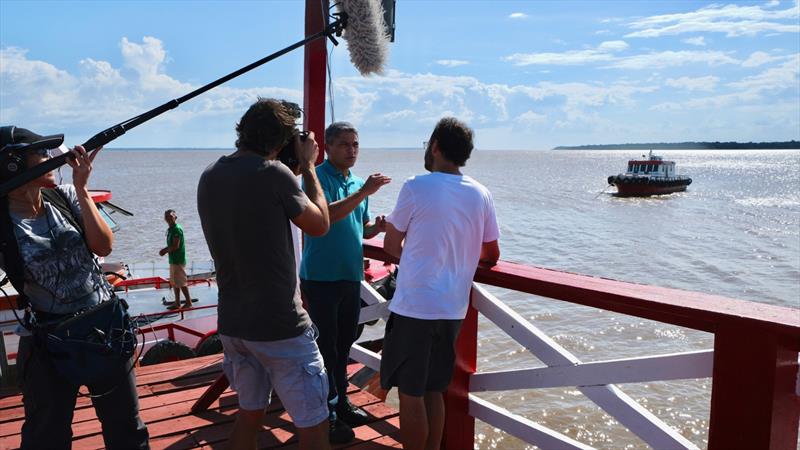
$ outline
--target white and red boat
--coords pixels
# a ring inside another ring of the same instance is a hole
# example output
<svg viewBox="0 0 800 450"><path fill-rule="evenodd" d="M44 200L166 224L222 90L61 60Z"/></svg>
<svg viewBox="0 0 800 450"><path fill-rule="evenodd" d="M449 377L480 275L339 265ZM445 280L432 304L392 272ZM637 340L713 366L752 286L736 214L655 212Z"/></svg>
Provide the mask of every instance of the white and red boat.
<svg viewBox="0 0 800 450"><path fill-rule="evenodd" d="M627 171L623 174L608 176L608 184L617 186L617 196L647 196L667 194L684 191L692 182L691 178L675 174L675 161L666 161L660 156L652 155L652 149L646 159L628 161Z"/></svg>

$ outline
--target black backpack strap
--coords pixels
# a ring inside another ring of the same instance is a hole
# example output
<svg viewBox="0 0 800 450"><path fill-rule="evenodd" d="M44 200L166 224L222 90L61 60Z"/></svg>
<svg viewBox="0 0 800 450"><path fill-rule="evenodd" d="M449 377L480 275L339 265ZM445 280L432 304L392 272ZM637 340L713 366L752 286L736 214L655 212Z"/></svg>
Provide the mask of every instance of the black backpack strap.
<svg viewBox="0 0 800 450"><path fill-rule="evenodd" d="M29 304L28 299L24 292L24 265L19 250L9 210L8 197L3 195L0 199L0 252L3 256L5 267L6 276L0 285L5 284L6 278L18 292L17 309L25 309Z"/></svg>
<svg viewBox="0 0 800 450"><path fill-rule="evenodd" d="M69 200L64 193L54 187L53 189L42 189L41 192L43 199L47 201L60 212L65 219L82 235L84 234L82 226L75 216L70 204Z"/></svg>

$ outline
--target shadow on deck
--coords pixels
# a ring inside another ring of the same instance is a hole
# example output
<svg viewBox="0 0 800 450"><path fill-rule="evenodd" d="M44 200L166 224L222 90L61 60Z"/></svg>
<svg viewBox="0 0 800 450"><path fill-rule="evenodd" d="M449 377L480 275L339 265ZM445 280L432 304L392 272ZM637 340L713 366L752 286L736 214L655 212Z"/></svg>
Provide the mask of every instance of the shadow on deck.
<svg viewBox="0 0 800 450"><path fill-rule="evenodd" d="M190 408L221 372L221 354L137 368L137 386L140 402L140 415L149 428L152 449L225 448L238 408L237 395L229 389L205 411L197 414L190 413ZM369 413L374 421L355 429L356 440L334 448L371 449L402 448L398 442L399 422L397 411L381 402L378 398L351 385L349 395L352 402ZM273 402L267 409L263 429L259 437L259 447L289 449L298 447L295 428L277 397L273 395ZM88 397L82 396L77 400L73 422L73 449L91 449L104 448L100 425ZM24 416L21 393L5 391L0 399L0 448L18 448L20 444L20 432ZM358 367L354 363L349 369L350 374Z"/></svg>

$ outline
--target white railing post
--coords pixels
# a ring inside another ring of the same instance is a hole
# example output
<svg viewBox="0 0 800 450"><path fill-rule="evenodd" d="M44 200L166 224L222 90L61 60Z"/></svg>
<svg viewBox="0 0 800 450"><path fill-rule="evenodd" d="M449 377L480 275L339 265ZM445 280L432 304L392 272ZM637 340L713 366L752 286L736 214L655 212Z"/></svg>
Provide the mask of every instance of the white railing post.
<svg viewBox="0 0 800 450"><path fill-rule="evenodd" d="M660 449L697 449L694 444L637 403L614 385L601 384L588 386L576 386L581 392L653 448ZM549 367L574 367L582 364L580 360L551 339L544 333L478 285L473 283L473 293L472 301L475 308L517 342L524 346Z"/></svg>

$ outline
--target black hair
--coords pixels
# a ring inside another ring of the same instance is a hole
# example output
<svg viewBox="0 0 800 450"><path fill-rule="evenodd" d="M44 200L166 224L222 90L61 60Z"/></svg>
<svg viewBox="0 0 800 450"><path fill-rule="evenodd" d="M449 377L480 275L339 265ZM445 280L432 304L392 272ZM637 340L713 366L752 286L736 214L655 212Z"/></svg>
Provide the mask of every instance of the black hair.
<svg viewBox="0 0 800 450"><path fill-rule="evenodd" d="M431 135L430 142L436 141L442 154L446 159L460 167L464 166L466 162L469 158L473 149L473 130L464 123L453 117L445 117L438 122Z"/></svg>
<svg viewBox="0 0 800 450"><path fill-rule="evenodd" d="M326 145L330 145L334 139L335 139L341 134L346 132L350 132L358 134L357 129L349 122L339 121L341 122L335 122L331 124L326 128L325 133L325 141Z"/></svg>
<svg viewBox="0 0 800 450"><path fill-rule="evenodd" d="M259 97L257 101L249 107L236 126L237 138L235 145L237 149L252 151L260 155L264 156L275 150L283 147L293 135L294 131L295 119L291 112L287 110L285 103L275 99Z"/></svg>

